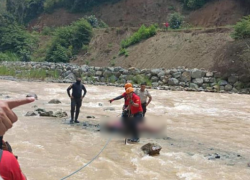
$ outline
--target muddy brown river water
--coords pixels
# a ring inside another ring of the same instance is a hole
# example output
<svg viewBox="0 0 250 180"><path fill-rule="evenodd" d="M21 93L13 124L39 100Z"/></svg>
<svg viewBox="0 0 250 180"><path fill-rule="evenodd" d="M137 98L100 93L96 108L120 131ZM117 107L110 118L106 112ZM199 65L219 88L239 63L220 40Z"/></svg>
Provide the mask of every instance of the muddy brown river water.
<svg viewBox="0 0 250 180"><path fill-rule="evenodd" d="M148 123L157 124L166 123L165 138L154 138L142 137L140 143L124 145L124 139L119 137L115 136L101 155L91 164L84 169L68 179L77 180L86 179L131 179L142 180L146 179L191 180L250 180L250 168L246 166L250 161L250 95L189 92L177 92L153 90L149 90L154 98L148 108L147 119ZM58 180L78 169L92 159L102 148L109 137L101 133L84 129L82 125L88 115L97 117L91 121L101 122L104 116L115 117L121 113L122 100L109 104L108 99L115 97L123 92L123 88L86 85L88 92L82 106L79 120L81 125L69 125L62 119L39 117L24 117L27 111L34 110L34 105L47 110L63 110L69 113L70 101L66 93L66 89L70 84L62 84L39 82L17 82L0 80L0 98L4 100L7 95L13 98L25 97L26 93L35 92L38 96L39 100L31 104L14 109L20 120L7 132L4 139L10 142L15 154L19 156L19 160L22 170L29 180ZM151 157L143 154L140 147L149 142L159 143L163 148L159 156ZM55 105L48 104L48 101L55 98L60 100L63 104ZM103 111L104 107L114 107L116 111ZM98 106L100 102L104 106Z"/></svg>

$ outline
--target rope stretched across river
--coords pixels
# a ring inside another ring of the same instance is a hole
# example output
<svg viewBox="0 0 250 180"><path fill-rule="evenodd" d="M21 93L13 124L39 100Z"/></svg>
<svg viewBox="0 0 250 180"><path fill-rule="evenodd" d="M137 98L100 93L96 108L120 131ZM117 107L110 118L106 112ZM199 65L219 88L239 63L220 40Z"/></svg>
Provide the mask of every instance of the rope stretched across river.
<svg viewBox="0 0 250 180"><path fill-rule="evenodd" d="M83 169L89 165L102 153L109 143L111 141L112 137L110 137L107 141L106 143L99 153L94 157L86 164L77 170L67 176L63 177L61 180L67 179L68 178L72 176Z"/></svg>

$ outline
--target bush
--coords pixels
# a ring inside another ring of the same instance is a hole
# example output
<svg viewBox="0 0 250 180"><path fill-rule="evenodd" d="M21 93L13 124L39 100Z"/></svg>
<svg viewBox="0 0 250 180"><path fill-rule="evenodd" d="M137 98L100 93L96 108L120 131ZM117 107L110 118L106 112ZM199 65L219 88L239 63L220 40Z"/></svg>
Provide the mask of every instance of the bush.
<svg viewBox="0 0 250 180"><path fill-rule="evenodd" d="M19 57L14 53L9 52L3 53L0 52L0 62L3 61L18 61L19 59Z"/></svg>
<svg viewBox="0 0 250 180"><path fill-rule="evenodd" d="M96 15L92 15L85 17L85 18L90 24L93 28L106 28L109 26L101 20L99 20L94 16Z"/></svg>
<svg viewBox="0 0 250 180"><path fill-rule="evenodd" d="M209 0L184 0L184 7L186 7L188 9L194 10L200 8L206 4Z"/></svg>
<svg viewBox="0 0 250 180"><path fill-rule="evenodd" d="M234 31L232 35L233 38L236 39L241 39L250 38L250 16L247 16L243 18L234 26Z"/></svg>
<svg viewBox="0 0 250 180"><path fill-rule="evenodd" d="M54 31L54 28L46 26L42 29L42 35L52 35Z"/></svg>
<svg viewBox="0 0 250 180"><path fill-rule="evenodd" d="M30 61L32 52L36 46L36 39L33 37L27 32L21 26L16 23L11 15L7 14L5 15L0 15L0 51L3 53L12 53L18 56L21 61Z"/></svg>
<svg viewBox="0 0 250 180"><path fill-rule="evenodd" d="M122 40L121 45L122 48L126 48L137 43L138 43L143 40L151 37L155 35L157 30L157 26L156 25L152 25L148 27L147 27L144 25L142 25L137 32L136 32L131 36L128 38L124 40Z"/></svg>
<svg viewBox="0 0 250 180"><path fill-rule="evenodd" d="M88 45L91 39L92 35L92 28L90 24L84 19L80 19L80 20L75 22L71 25L66 27L61 27L56 30L54 39L52 40L52 44L48 51L47 55L46 56L46 60L50 62L69 62L70 58L74 55L78 53L80 49L81 49L86 45Z"/></svg>
<svg viewBox="0 0 250 180"><path fill-rule="evenodd" d="M175 29L179 29L181 26L183 22L183 16L182 16L178 13L174 13L170 15L169 20L169 24L170 28Z"/></svg>
<svg viewBox="0 0 250 180"><path fill-rule="evenodd" d="M147 76L143 75L137 75L133 77L132 80L134 84L140 84L144 82L146 82L147 85L151 85L153 83L151 81Z"/></svg>
<svg viewBox="0 0 250 180"><path fill-rule="evenodd" d="M121 48L119 52L119 56L124 55L128 53L127 49L123 48Z"/></svg>

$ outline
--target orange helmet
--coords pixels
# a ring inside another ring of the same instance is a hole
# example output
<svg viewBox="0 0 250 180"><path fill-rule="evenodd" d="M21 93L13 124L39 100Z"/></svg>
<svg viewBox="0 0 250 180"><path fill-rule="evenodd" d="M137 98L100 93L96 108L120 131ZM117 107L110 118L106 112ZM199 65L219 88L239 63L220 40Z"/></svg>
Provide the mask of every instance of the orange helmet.
<svg viewBox="0 0 250 180"><path fill-rule="evenodd" d="M124 89L127 89L131 87L132 88L133 87L131 83L126 83L124 87L126 88Z"/></svg>
<svg viewBox="0 0 250 180"><path fill-rule="evenodd" d="M130 87L126 89L126 94L128 94L134 92L134 89L131 87Z"/></svg>

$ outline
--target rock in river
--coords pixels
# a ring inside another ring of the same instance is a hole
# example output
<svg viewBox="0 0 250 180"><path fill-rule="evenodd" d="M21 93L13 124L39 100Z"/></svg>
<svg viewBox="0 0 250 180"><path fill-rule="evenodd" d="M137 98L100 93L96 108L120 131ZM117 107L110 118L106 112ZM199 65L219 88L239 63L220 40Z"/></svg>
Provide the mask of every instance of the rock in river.
<svg viewBox="0 0 250 180"><path fill-rule="evenodd" d="M144 151L145 154L154 155L155 155L159 154L162 148L160 145L152 143L149 143L141 147L141 150Z"/></svg>

